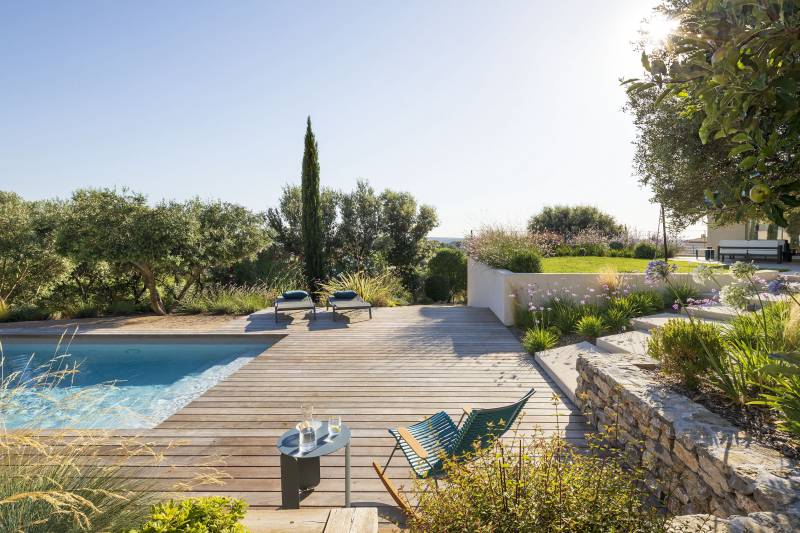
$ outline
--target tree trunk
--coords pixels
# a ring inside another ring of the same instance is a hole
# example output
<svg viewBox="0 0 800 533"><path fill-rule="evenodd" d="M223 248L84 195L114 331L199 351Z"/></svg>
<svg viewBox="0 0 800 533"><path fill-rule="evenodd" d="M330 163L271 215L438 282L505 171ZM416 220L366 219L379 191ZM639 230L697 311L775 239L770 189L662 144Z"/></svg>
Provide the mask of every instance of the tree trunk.
<svg viewBox="0 0 800 533"><path fill-rule="evenodd" d="M167 313L157 288L154 274L148 266L144 265L136 265L142 274L143 281L149 293L150 306L153 312L159 315L166 315Z"/></svg>

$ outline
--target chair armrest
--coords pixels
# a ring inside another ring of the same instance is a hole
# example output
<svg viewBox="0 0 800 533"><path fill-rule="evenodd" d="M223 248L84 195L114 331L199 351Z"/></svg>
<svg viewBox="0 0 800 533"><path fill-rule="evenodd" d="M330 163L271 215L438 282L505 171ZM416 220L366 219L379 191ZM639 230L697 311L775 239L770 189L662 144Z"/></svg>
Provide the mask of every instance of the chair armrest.
<svg viewBox="0 0 800 533"><path fill-rule="evenodd" d="M472 407L468 405L463 405L465 406L462 406L463 415L467 416L471 414L472 410Z"/></svg>
<svg viewBox="0 0 800 533"><path fill-rule="evenodd" d="M396 430L401 437L421 459L427 459L428 453L406 427L401 427Z"/></svg>

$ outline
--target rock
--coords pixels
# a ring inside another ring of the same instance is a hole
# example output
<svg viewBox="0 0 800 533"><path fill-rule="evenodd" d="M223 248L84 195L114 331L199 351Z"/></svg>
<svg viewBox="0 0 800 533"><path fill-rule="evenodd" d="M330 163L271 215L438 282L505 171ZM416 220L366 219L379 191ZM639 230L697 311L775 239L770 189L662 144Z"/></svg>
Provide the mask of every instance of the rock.
<svg viewBox="0 0 800 533"><path fill-rule="evenodd" d="M706 514L694 514L692 515L684 515L671 518L667 524L667 531L670 533L729 533L729 520Z"/></svg>
<svg viewBox="0 0 800 533"><path fill-rule="evenodd" d="M739 516L731 517L730 524L730 533L795 533L800 530L800 515L784 513L764 512L760 512L750 514L746 516Z"/></svg>

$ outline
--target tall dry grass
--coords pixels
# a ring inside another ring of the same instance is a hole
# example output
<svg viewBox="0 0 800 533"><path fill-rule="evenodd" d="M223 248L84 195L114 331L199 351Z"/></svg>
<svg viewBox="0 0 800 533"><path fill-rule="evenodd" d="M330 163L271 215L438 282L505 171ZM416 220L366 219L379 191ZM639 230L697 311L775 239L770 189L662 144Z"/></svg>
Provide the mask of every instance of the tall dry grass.
<svg viewBox="0 0 800 533"><path fill-rule="evenodd" d="M321 284L319 294L323 301L329 299L335 291L352 290L359 294L364 300L376 307L388 307L402 304L409 298L400 279L389 270L380 274L372 275L363 272L343 273L329 281Z"/></svg>
<svg viewBox="0 0 800 533"><path fill-rule="evenodd" d="M59 340L53 357L46 364L34 367L31 358L23 369L6 373L5 354L0 343L0 445L0 531L29 533L116 532L138 527L148 517L150 506L161 497L193 489L200 485L220 485L227 476L217 468L218 460L194 467L188 480L172 486L161 485L147 469L164 463L168 449L182 445L179 441L154 444L141 437L115 435L113 431L87 430L39 430L45 421L41 417L54 416L57 409L70 409L81 403L84 412L92 412L92 403L96 396L91 388L70 387L80 368L69 356L70 339L64 335ZM26 408L41 403L51 410L32 408L34 415L23 427L5 428L6 420ZM55 389L63 389L55 396Z"/></svg>

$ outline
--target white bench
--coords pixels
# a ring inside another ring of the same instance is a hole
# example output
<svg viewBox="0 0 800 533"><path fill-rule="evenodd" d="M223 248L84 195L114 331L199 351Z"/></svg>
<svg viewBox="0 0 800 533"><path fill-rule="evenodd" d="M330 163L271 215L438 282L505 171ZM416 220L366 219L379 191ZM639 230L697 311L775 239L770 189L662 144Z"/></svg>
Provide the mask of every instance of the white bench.
<svg viewBox="0 0 800 533"><path fill-rule="evenodd" d="M724 262L726 256L732 260L739 256L747 260L754 258L770 259L782 263L787 246L784 240L721 240L717 248L717 256L719 260Z"/></svg>

